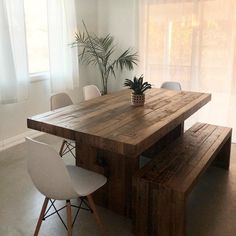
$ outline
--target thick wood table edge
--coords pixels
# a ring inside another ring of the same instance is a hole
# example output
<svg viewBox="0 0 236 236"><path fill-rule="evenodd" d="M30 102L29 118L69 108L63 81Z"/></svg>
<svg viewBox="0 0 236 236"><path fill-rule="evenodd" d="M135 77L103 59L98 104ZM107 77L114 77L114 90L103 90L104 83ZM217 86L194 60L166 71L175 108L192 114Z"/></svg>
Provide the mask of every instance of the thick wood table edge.
<svg viewBox="0 0 236 236"><path fill-rule="evenodd" d="M43 116L35 116L27 118L27 127L33 129L43 132L62 137L68 139L75 140L79 143L83 143L94 147L121 154L123 155L134 156L140 155L142 152L146 150L154 144L160 139L176 127L206 104L211 100L211 94L205 93L199 93L193 92L193 94L200 94L200 96L188 104L171 115L169 119L165 119L161 120L155 124L151 125L148 132L145 137L141 138L139 137L143 134L137 134L136 137L137 141L132 140L132 135L130 139L130 142L126 141L118 140L112 137L101 136L78 129L76 131L71 128L67 126L53 124L53 121L47 122L47 119L43 121L37 118ZM50 118L50 111L44 114Z"/></svg>

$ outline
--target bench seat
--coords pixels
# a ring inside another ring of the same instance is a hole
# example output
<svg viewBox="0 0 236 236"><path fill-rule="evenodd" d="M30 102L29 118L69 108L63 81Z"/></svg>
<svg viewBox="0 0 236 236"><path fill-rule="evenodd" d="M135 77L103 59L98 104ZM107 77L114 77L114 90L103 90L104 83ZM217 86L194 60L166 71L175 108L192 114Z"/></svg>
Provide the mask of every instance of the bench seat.
<svg viewBox="0 0 236 236"><path fill-rule="evenodd" d="M185 235L186 231L185 223L186 219L186 200L188 195L200 177L211 163L227 170L229 169L231 140L232 129L225 127L201 123L197 123L187 131L183 135L161 152L155 155L149 163L138 171L134 178L134 189L136 197L134 202L135 206L134 220L135 230L135 235L149 236L153 235L168 236L181 236Z"/></svg>

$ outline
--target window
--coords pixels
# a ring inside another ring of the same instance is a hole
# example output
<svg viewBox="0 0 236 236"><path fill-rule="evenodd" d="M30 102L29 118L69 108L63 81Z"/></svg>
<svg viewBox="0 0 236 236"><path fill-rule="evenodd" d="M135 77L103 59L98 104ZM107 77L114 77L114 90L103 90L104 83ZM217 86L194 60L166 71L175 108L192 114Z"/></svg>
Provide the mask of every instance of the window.
<svg viewBox="0 0 236 236"><path fill-rule="evenodd" d="M203 91L208 92L212 94L212 101L198 113L200 120L209 123L213 123L225 126L235 127L236 121L236 110L234 109L236 101L236 29L236 0L169 0L164 1L142 0L140 3L139 19L140 39L140 56L141 54L140 65L143 61L143 72L147 80L159 87L163 81L171 80L180 82L184 90ZM236 139L236 132L234 132L234 142Z"/></svg>
<svg viewBox="0 0 236 236"><path fill-rule="evenodd" d="M48 35L48 31L47 8L47 0L24 0L25 13L26 35L27 44L28 58L29 74L30 72L31 77L38 77L43 75L45 76L49 70L49 58Z"/></svg>
<svg viewBox="0 0 236 236"><path fill-rule="evenodd" d="M76 9L74 4L74 0L62 0L58 1L48 0L11 0L1 2L0 7L0 45L1 49L0 58L0 103L7 104L20 101L24 101L28 98L29 86L29 77L31 78L31 82L36 80L49 79L49 70L50 72L50 88L53 93L74 88L74 85L78 86L78 69L77 50L68 46L74 38L74 32L77 28L76 19Z"/></svg>
<svg viewBox="0 0 236 236"><path fill-rule="evenodd" d="M150 82L156 83L156 78L163 80L181 80L188 81L191 75L192 51L193 36L194 30L193 23L194 25L193 10L194 4L190 2L186 2L181 5L182 7L175 3L168 3L150 4L148 5L147 30L147 48L146 55L147 69L151 78L155 78L155 80ZM185 10L183 15L183 9ZM154 73L156 76L152 76Z"/></svg>
<svg viewBox="0 0 236 236"><path fill-rule="evenodd" d="M228 90L232 89L225 81L231 77L233 64L231 61L234 56L235 14L236 9L232 1L227 1L227 5L220 0L210 1L212 0L192 1L153 1L145 0L146 6L141 8L147 12L141 11L141 17L140 21L142 25L140 36L142 40L140 44L140 51L144 51L145 69L149 80L153 83L158 81L172 80L181 81L183 87L190 87L196 83L203 89L208 89L216 91ZM211 80L215 81L214 85Z"/></svg>

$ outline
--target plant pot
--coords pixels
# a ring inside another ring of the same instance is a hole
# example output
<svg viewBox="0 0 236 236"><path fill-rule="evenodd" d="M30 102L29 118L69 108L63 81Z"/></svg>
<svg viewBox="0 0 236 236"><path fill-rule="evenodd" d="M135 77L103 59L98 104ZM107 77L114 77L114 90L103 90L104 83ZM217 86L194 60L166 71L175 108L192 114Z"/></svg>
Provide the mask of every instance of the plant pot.
<svg viewBox="0 0 236 236"><path fill-rule="evenodd" d="M131 93L131 104L134 106L143 106L145 102L145 94L140 94L142 95L136 94Z"/></svg>

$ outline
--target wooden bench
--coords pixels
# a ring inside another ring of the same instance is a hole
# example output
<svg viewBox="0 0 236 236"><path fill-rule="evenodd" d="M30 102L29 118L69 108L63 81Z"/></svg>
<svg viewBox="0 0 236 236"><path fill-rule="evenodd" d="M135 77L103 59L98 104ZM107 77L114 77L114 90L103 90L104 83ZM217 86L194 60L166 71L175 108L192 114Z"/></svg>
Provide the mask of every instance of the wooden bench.
<svg viewBox="0 0 236 236"><path fill-rule="evenodd" d="M135 206L134 215L134 225L135 235L141 236L182 236L186 234L186 200L188 195L200 177L211 163L228 170L229 166L232 129L208 124L197 123L167 148L155 156L148 164L138 171L134 178L134 185L135 197L134 202Z"/></svg>

